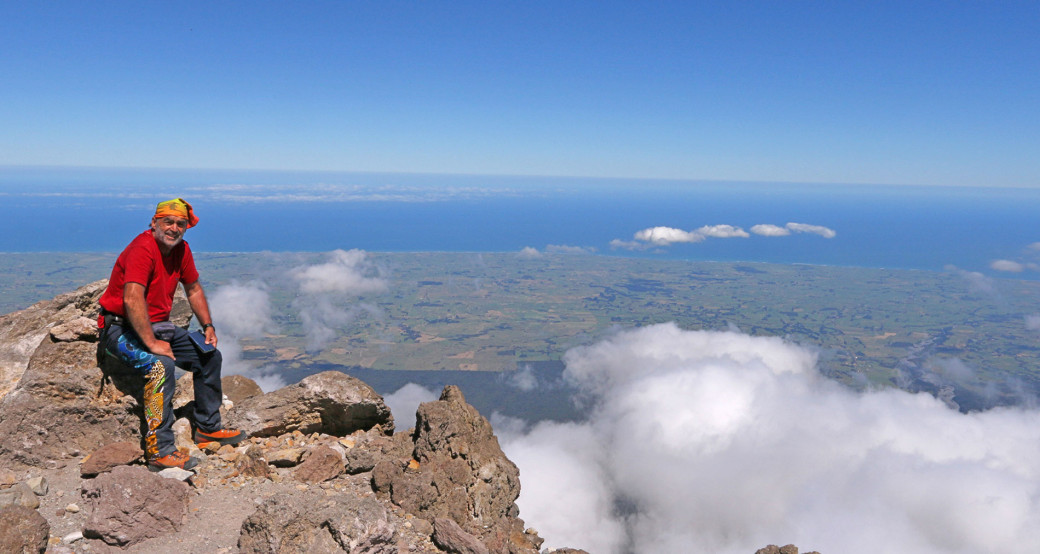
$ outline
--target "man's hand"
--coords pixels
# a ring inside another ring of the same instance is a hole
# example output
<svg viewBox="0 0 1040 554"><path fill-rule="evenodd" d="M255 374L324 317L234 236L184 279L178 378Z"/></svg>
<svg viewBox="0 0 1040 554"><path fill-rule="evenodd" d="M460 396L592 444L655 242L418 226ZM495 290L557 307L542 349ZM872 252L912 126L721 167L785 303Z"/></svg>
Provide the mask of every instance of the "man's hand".
<svg viewBox="0 0 1040 554"><path fill-rule="evenodd" d="M205 343L216 347L218 341L216 333L214 327L210 326L205 329Z"/></svg>
<svg viewBox="0 0 1040 554"><path fill-rule="evenodd" d="M152 354L158 355L167 356L173 359L176 359L169 343L158 339L156 339L150 344L145 345Z"/></svg>

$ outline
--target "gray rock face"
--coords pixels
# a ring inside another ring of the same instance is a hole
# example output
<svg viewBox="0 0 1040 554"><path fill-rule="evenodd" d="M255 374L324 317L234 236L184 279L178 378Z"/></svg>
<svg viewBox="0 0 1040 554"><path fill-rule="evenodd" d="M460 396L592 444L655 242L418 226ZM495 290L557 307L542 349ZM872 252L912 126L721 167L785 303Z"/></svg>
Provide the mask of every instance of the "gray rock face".
<svg viewBox="0 0 1040 554"><path fill-rule="evenodd" d="M385 508L375 498L346 495L325 496L321 491L308 490L296 495L283 495L274 497L261 504L255 512L243 522L238 547L241 554L253 554L281 552L352 552L378 554L396 554L395 533L389 522Z"/></svg>
<svg viewBox="0 0 1040 554"><path fill-rule="evenodd" d="M345 436L355 431L377 428L388 434L392 433L394 427L392 415L382 398L369 386L360 380L337 371L329 371L309 376L298 383L263 395L247 397L230 410L225 422L225 426L242 429L254 437L274 436L298 430L306 434L317 432L335 436Z"/></svg>
<svg viewBox="0 0 1040 554"><path fill-rule="evenodd" d="M98 308L96 302L107 285L107 279L84 286L76 291L60 295L51 300L39 302L23 310L0 316L0 399L12 391L21 378L26 369L29 360L43 338L49 334L51 328L82 318L96 317Z"/></svg>
<svg viewBox="0 0 1040 554"><path fill-rule="evenodd" d="M15 505L0 508L0 552L9 553L43 553L47 548L50 527L45 518L34 509Z"/></svg>
<svg viewBox="0 0 1040 554"><path fill-rule="evenodd" d="M190 487L182 482L161 477L142 467L120 466L84 484L82 494L92 510L83 529L84 537L100 539L111 545L127 546L180 529L187 517Z"/></svg>

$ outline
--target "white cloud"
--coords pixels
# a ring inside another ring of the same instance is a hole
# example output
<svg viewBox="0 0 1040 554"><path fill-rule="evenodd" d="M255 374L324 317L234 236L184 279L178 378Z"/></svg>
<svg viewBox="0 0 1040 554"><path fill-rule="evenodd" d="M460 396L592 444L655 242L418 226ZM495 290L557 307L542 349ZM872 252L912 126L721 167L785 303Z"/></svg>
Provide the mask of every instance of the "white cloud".
<svg viewBox="0 0 1040 554"><path fill-rule="evenodd" d="M645 243L634 241L626 241L619 239L612 239L609 244L612 249L640 250L644 250L650 247Z"/></svg>
<svg viewBox="0 0 1040 554"><path fill-rule="evenodd" d="M1014 261L1001 259L991 262L990 268L997 271L1020 273L1026 268L1023 264Z"/></svg>
<svg viewBox="0 0 1040 554"><path fill-rule="evenodd" d="M669 245L675 243L694 243L703 241L705 237L697 232L690 232L679 229L668 227L659 226L642 230L637 232L634 237L637 240L647 242L656 245Z"/></svg>
<svg viewBox="0 0 1040 554"><path fill-rule="evenodd" d="M786 224L786 228L797 233L807 233L816 234L828 239L836 237L836 232L833 230L823 226L790 222Z"/></svg>
<svg viewBox="0 0 1040 554"><path fill-rule="evenodd" d="M791 234L790 230L786 228L770 224L759 224L751 227L750 231L755 234L763 236L772 237L787 236Z"/></svg>
<svg viewBox="0 0 1040 554"><path fill-rule="evenodd" d="M589 254L593 253L597 250L592 247L588 247L565 245L546 245L546 252L566 254Z"/></svg>
<svg viewBox="0 0 1040 554"><path fill-rule="evenodd" d="M993 279L978 272L971 272L966 270L960 269L955 266L948 265L944 268L949 271L953 271L962 277L968 283L970 292L983 293L990 295L995 295L996 291Z"/></svg>
<svg viewBox="0 0 1040 554"><path fill-rule="evenodd" d="M537 376L534 372L532 367L528 364L509 374L506 379L507 384L522 391L529 392L538 387L539 383Z"/></svg>
<svg viewBox="0 0 1040 554"><path fill-rule="evenodd" d="M1028 330L1033 330L1040 331L1040 314L1034 314L1025 316L1025 325Z"/></svg>
<svg viewBox="0 0 1040 554"><path fill-rule="evenodd" d="M275 327L271 315L271 307L266 285L257 281L245 284L233 283L220 287L208 298L215 325L222 332L228 332L239 338L260 336L266 332L273 332Z"/></svg>
<svg viewBox="0 0 1040 554"><path fill-rule="evenodd" d="M748 238L750 235L741 228L730 225L712 225L708 226L703 226L696 230L697 233L705 237L718 238Z"/></svg>
<svg viewBox="0 0 1040 554"><path fill-rule="evenodd" d="M384 397L384 402L390 409L395 421L395 426L399 431L414 427L416 420L416 413L420 403L438 400L440 393L414 383L408 383L396 391Z"/></svg>
<svg viewBox="0 0 1040 554"><path fill-rule="evenodd" d="M260 282L252 282L247 284L234 283L217 288L208 299L211 311L218 334L218 345L222 358L222 375L242 375L253 379L265 392L278 389L286 384L273 366L259 366L252 362L243 359L240 339L261 337L264 333L273 332L277 329L271 317L271 307L266 285Z"/></svg>
<svg viewBox="0 0 1040 554"><path fill-rule="evenodd" d="M1040 552L1040 412L1006 408L965 415L949 409L933 397L891 389L858 394L817 375L813 352L777 339L722 332L685 331L667 324L622 332L602 342L567 352L565 377L595 404L588 422L571 424L544 422L525 432L505 428L503 447L527 478L519 502L523 519L547 537L546 547L574 546L596 552L753 552L764 545L793 543L805 550L851 553Z"/></svg>
<svg viewBox="0 0 1040 554"><path fill-rule="evenodd" d="M688 231L671 227L660 226L644 229L634 234L634 241L626 241L615 239L610 242L611 249L645 250L651 245L658 246L667 246L677 243L694 243L701 242L708 238L749 238L751 235L741 227L727 224L706 225L692 231ZM826 227L792 222L783 227L770 224L758 224L751 227L751 232L757 235L769 237L789 236L792 232L817 234L825 238L832 238L836 237L836 232Z"/></svg>
<svg viewBox="0 0 1040 554"><path fill-rule="evenodd" d="M525 259L536 259L541 257L541 253L535 248L531 247L525 247L519 252L518 257Z"/></svg>
<svg viewBox="0 0 1040 554"><path fill-rule="evenodd" d="M1036 242L1029 244L1027 247L1029 250L1040 251L1040 242Z"/></svg>
<svg viewBox="0 0 1040 554"><path fill-rule="evenodd" d="M386 280L379 275L376 267L368 261L366 251L353 249L349 251L335 250L329 254L330 261L326 263L297 268L290 273L296 279L302 292L312 294L333 292L354 295L386 291L388 287Z"/></svg>

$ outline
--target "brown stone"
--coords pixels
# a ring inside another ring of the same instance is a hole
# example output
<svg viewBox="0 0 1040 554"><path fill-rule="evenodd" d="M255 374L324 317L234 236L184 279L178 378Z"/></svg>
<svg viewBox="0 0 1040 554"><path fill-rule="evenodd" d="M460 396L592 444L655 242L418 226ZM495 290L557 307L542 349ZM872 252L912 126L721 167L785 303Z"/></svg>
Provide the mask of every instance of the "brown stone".
<svg viewBox="0 0 1040 554"><path fill-rule="evenodd" d="M241 375L231 375L222 378L221 382L223 394L234 404L236 405L247 398L254 396L262 395L263 391L257 383L251 379Z"/></svg>
<svg viewBox="0 0 1040 554"><path fill-rule="evenodd" d="M18 505L12 505L0 508L0 552L9 553L42 553L47 549L50 527L46 519L34 509Z"/></svg>
<svg viewBox="0 0 1040 554"><path fill-rule="evenodd" d="M229 410L225 423L227 427L241 429L256 437L274 436L299 431L304 434L320 433L335 436L346 436L356 431L377 428L390 435L393 431L393 418L382 398L370 386L355 378L337 371L328 371L306 377L298 383L266 394L246 398Z"/></svg>
<svg viewBox="0 0 1040 554"><path fill-rule="evenodd" d="M255 445L251 445L246 450L238 459L236 465L236 470L242 475L249 477L268 478L270 474L270 467L264 457L263 450L259 447Z"/></svg>
<svg viewBox="0 0 1040 554"><path fill-rule="evenodd" d="M293 475L296 480L306 483L319 483L336 477L344 471L343 459L339 453L327 446L322 445L313 449L304 462L294 470Z"/></svg>
<svg viewBox="0 0 1040 554"><path fill-rule="evenodd" d="M107 444L96 450L83 460L80 471L82 477L92 477L121 465L130 465L140 460L144 453L138 443L124 441Z"/></svg>
<svg viewBox="0 0 1040 554"><path fill-rule="evenodd" d="M123 547L178 530L187 519L190 488L186 483L171 479L166 479L142 467L118 466L83 484L82 496L91 505L91 512L83 529L84 537L100 539L109 544Z"/></svg>

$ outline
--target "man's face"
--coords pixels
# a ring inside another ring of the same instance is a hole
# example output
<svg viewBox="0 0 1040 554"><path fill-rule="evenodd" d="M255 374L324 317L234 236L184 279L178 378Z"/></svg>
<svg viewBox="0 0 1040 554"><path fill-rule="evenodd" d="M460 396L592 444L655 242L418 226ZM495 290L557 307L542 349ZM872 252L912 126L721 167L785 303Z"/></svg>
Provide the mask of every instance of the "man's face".
<svg viewBox="0 0 1040 554"><path fill-rule="evenodd" d="M187 228L188 220L184 218L173 216L153 217L151 225L155 239L163 250L167 251L177 245L182 239Z"/></svg>

